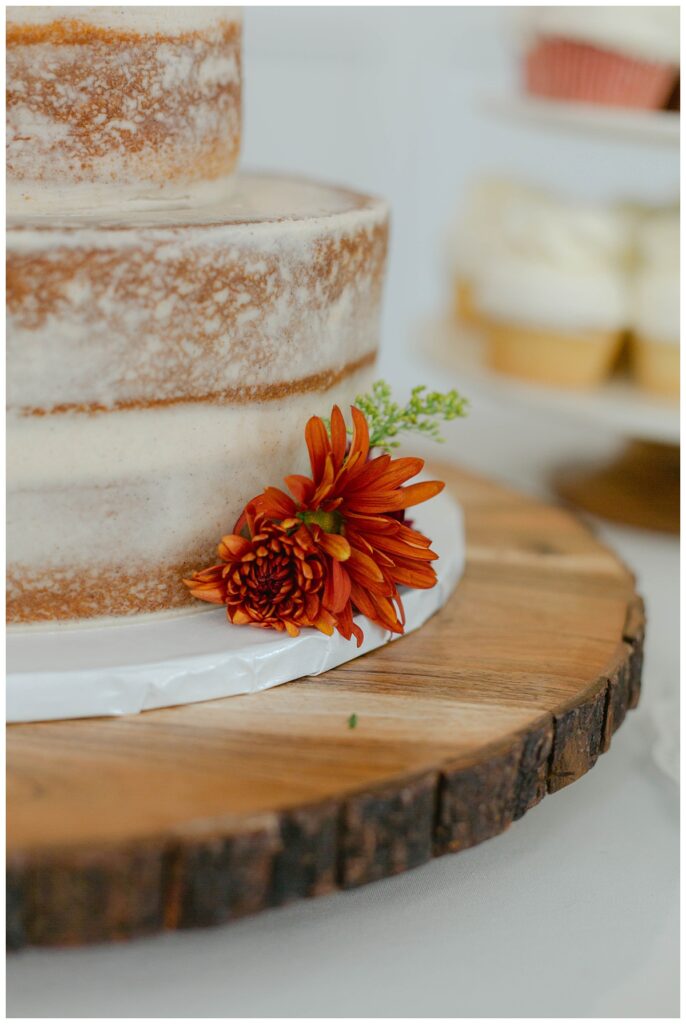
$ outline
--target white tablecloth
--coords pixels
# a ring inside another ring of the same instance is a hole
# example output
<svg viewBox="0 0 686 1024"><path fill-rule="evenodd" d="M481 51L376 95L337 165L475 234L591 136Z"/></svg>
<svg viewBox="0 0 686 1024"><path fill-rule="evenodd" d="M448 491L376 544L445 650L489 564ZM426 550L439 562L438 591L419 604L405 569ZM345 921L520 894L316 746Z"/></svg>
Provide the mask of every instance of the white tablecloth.
<svg viewBox="0 0 686 1024"><path fill-rule="evenodd" d="M371 886L274 911L212 931L173 934L120 946L68 951L27 951L10 957L7 979L9 1016L163 1017L168 1016L403 1016L676 1016L678 1012L678 789L659 763L671 766L678 681L678 545L676 539L610 526L599 526L602 535L636 571L649 616L642 704L628 716L610 751L585 778L535 808L505 834L462 854L444 857L410 873ZM543 491L547 466L581 446L600 448L610 443L572 425L543 422L537 417L475 402L470 420L449 430L449 446L437 452L532 491ZM421 379L436 384L439 376L409 362L400 383ZM668 723L661 739L655 721Z"/></svg>

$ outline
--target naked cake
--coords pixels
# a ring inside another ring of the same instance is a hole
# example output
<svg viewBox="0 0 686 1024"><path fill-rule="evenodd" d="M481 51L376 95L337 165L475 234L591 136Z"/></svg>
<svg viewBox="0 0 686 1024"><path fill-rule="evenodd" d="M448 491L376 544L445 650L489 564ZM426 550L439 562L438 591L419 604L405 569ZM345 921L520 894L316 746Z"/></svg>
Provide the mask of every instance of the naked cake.
<svg viewBox="0 0 686 1024"><path fill-rule="evenodd" d="M241 125L241 11L234 7L9 7L7 15L6 54L7 84L7 195L15 208L82 207L85 202L122 210L129 202L147 203L183 194L201 198L224 193L238 161Z"/></svg>
<svg viewBox="0 0 686 1024"><path fill-rule="evenodd" d="M65 138L48 145L49 123L36 119L33 139L16 149L16 136L8 133L8 180L18 187L10 193L7 239L8 559L8 619L17 624L169 611L192 603L181 577L212 559L218 536L230 529L247 499L303 462L303 424L311 413L326 413L333 401L349 403L368 381L376 354L389 217L384 203L340 188L268 175L236 174L229 190L167 192L166 183L182 168L183 184L229 179L240 130L219 87L212 95L222 107L222 138L208 128L207 152L224 154L219 162L190 154L175 163L173 126L130 153L113 129L111 161L101 145L88 160L71 162L78 113L65 110ZM233 27L241 24L233 9L172 8L168 19L161 8L19 8L9 14L8 44L19 38L21 82L31 77L31 52L43 68L46 45L56 47L56 76L72 65L59 40L84 32L86 52L96 37L101 62L126 32L134 79L154 28L178 29L178 49L166 39L169 82L186 71L204 82L211 70L191 72L188 48L201 55L212 38L211 68L241 65ZM156 73L138 78L139 106L146 107L145 81L162 103L164 78ZM196 83L183 94L188 105L210 102ZM146 175L156 167L155 199L146 200ZM67 185L71 200L58 211L54 200ZM8 57L8 91L21 94L12 71ZM96 199L112 169L104 204ZM240 95L240 81L228 90L231 101ZM81 82L78 103L89 84Z"/></svg>

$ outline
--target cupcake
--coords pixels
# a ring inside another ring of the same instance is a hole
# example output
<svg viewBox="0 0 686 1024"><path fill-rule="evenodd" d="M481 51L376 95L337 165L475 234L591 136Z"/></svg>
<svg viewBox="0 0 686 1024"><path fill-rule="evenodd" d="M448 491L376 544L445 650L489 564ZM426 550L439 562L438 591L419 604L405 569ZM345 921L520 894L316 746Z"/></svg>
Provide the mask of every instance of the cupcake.
<svg viewBox="0 0 686 1024"><path fill-rule="evenodd" d="M481 267L488 258L488 251L497 233L504 209L512 197L532 191L517 183L501 178L483 178L473 182L468 188L465 199L453 222L448 239L448 259L452 281L453 295L453 318L460 326L477 327L481 318L474 298L475 282Z"/></svg>
<svg viewBox="0 0 686 1024"><path fill-rule="evenodd" d="M506 207L497 244L490 249L488 261L482 267L475 287L475 301L482 314L488 364L498 372L547 385L585 389L599 384L612 371L623 344L628 317L627 261L629 236L627 218L618 211L601 209L579 203L557 201L542 195L517 198Z"/></svg>
<svg viewBox="0 0 686 1024"><path fill-rule="evenodd" d="M530 8L529 30L530 38L525 60L525 88L531 94L548 98L630 108L663 109L668 102L678 78L679 62L679 7L651 7L561 7Z"/></svg>
<svg viewBox="0 0 686 1024"><path fill-rule="evenodd" d="M678 211L669 210L647 217L637 226L637 262L632 298L632 326L630 348L631 363L637 384L653 394L679 399L680 349L680 304L679 295L680 277L679 216Z"/></svg>

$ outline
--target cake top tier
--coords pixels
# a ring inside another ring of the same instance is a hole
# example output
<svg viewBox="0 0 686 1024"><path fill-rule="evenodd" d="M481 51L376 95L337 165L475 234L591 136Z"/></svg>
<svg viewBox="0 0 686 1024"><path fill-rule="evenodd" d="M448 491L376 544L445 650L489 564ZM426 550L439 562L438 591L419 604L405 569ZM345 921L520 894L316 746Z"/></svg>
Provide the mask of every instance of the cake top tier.
<svg viewBox="0 0 686 1024"><path fill-rule="evenodd" d="M219 6L56 6L8 6L6 10L8 35L15 35L20 30L26 31L28 26L53 26L51 33L58 31L56 27L68 23L78 22L85 26L131 33L173 35L204 30L226 20L241 21L241 7Z"/></svg>
<svg viewBox="0 0 686 1024"><path fill-rule="evenodd" d="M144 205L192 194L197 202L223 192L238 160L241 122L241 13L235 7L14 7L7 10L7 185L10 210L35 203L61 210L90 202L102 209L115 208L123 201Z"/></svg>

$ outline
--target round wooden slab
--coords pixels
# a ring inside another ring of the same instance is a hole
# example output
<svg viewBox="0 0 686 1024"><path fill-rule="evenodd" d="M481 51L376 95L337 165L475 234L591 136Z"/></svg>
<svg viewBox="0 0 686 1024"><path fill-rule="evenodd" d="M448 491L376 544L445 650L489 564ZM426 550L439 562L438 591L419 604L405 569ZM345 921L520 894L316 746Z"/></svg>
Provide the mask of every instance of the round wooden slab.
<svg viewBox="0 0 686 1024"><path fill-rule="evenodd" d="M15 725L8 728L8 939L10 946L68 944L113 940L175 928L216 924L299 898L363 884L419 865L434 856L467 848L504 830L545 795L569 784L590 769L639 695L644 619L631 574L571 514L446 467L440 471L465 507L469 566L448 605L418 632L319 677L304 679L261 693L121 718Z"/></svg>

